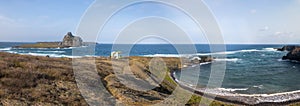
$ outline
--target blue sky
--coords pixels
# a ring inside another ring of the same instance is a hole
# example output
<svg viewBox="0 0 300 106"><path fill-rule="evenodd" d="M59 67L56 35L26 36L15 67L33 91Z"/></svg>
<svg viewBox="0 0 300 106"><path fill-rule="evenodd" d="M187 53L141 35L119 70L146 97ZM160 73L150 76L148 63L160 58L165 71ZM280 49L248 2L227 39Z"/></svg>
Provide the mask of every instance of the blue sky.
<svg viewBox="0 0 300 106"><path fill-rule="evenodd" d="M300 21L297 20L300 19L300 0L204 0L204 1L214 14L222 32L226 43L279 43L283 44L292 43L300 43ZM95 0L0 0L0 42L10 41L23 42L50 41L58 41L62 39L63 35L70 31L75 32L82 16L86 10ZM168 14L166 17L183 24L180 25L185 26L183 22L193 30L193 26L187 21L183 21L187 19L181 15L176 10L157 5L148 5L142 7L136 6L129 10L124 10L116 20L123 20L124 23L126 19L131 18L133 13L139 13L140 17L149 15L158 11L161 13L156 15L162 16ZM99 42L109 43L113 42L114 30L119 23L115 23L108 27L107 36L103 36ZM196 33L190 35L195 43L207 43L203 35ZM155 43L160 41L150 39L149 42Z"/></svg>

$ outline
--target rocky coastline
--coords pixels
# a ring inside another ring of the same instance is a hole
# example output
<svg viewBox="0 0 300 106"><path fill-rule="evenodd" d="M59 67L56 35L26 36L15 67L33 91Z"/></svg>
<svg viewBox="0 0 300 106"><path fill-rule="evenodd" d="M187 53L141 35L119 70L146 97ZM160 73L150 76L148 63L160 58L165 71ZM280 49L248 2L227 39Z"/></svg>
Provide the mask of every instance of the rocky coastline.
<svg viewBox="0 0 300 106"><path fill-rule="evenodd" d="M87 106L89 100L84 99L76 83L75 76L72 70L72 58L50 58L38 56L33 56L13 54L0 52L0 101L0 105L78 105ZM138 106L145 105L152 105L158 103L166 105L177 105L183 103L173 99L164 99L169 97L178 85L177 85L168 74L163 81L154 89L146 91L140 91L129 88L120 82L112 67L112 59L105 57L83 57L84 60L95 59L96 67L97 69L96 76L101 76L100 80L104 85L105 89L107 89L111 95L111 96L100 95L92 99L115 98L117 100L116 104L120 103L128 105L134 105ZM132 79L140 78L145 80L150 78L149 63L152 58L150 57L125 57L131 62L129 62L131 70L136 77L132 77ZM180 58L173 58L161 58L166 62L167 70L176 70L181 68L177 65L181 63ZM193 95L188 102L183 102L187 105L199 105L201 98L205 100L207 99L200 96ZM121 65L126 65L123 60L115 60L119 68L124 66ZM228 103L217 101L211 102L216 105L228 105ZM80 61L83 62L78 64L89 66L90 62L88 61ZM181 93L177 98L187 99L183 95L186 93ZM87 80L94 80L93 77L88 77ZM180 88L181 92L189 92ZM87 95L95 95L92 93L84 93ZM125 73L127 68L121 68ZM82 70L83 73L90 73Z"/></svg>
<svg viewBox="0 0 300 106"><path fill-rule="evenodd" d="M285 46L282 48L278 49L278 51L287 51L288 52L287 55L282 57L282 60L289 60L296 61L300 61L300 46Z"/></svg>
<svg viewBox="0 0 300 106"><path fill-rule="evenodd" d="M232 91L225 90L221 88L207 88L192 86L188 84L181 82L177 79L175 78L174 71L172 71L170 75L177 84L184 89L189 90L187 91L193 92L198 95L201 96L224 102L231 103L239 105L285 105L298 104L300 101L300 90L298 91L285 92L272 94L244 94L236 93Z"/></svg>
<svg viewBox="0 0 300 106"><path fill-rule="evenodd" d="M66 58L51 58L35 56L30 56L6 53L0 53L0 84L4 86L0 86L0 105L88 105L82 96L81 96L76 84L72 70L72 59ZM300 91L289 92L274 94L256 94L252 95L240 94L220 89L207 89L198 87L196 88L180 82L174 77L173 72L175 71L179 71L183 68L205 62L209 62L214 61L212 57L208 56L206 57L198 57L202 59L195 62L195 58L191 59L185 58L180 60L179 58L166 57L162 58L164 60L169 71L163 82L155 89L145 92L138 91L128 88L118 80L117 76L113 72L111 59L103 57L92 57L96 59L97 71L98 75L101 76L101 80L105 87L110 93L113 96L123 103L130 105L149 105L158 103L168 97L174 89L178 86L184 91L191 91L195 93L187 105L199 105L200 99L215 99L212 103L216 105L283 105L298 104L300 101ZM130 60L130 67L132 70L134 75L140 78L145 79L149 78L149 63L152 58L150 57L125 57ZM292 52L300 47L285 47L282 51L287 51ZM165 104L172 105L179 103L173 100L168 100ZM124 61L120 60L115 60L121 68ZM15 74L24 76L22 77L13 76ZM20 84L18 81L27 80ZM215 95L218 95L214 98L211 98ZM88 63L79 63L82 64L90 64ZM35 93L39 90L39 94ZM184 63L180 65L182 61Z"/></svg>
<svg viewBox="0 0 300 106"><path fill-rule="evenodd" d="M184 83L175 78L175 73L173 70L170 75L176 83L184 89L188 90L197 94L205 97L214 99L219 101L237 104L240 105L287 105L296 104L300 102L300 90L296 91L278 93L270 94L242 94L220 88L206 88L194 86ZM284 56L283 59L286 59L299 61L300 55L300 46L285 46L276 50L280 51L288 51L288 52L287 56Z"/></svg>

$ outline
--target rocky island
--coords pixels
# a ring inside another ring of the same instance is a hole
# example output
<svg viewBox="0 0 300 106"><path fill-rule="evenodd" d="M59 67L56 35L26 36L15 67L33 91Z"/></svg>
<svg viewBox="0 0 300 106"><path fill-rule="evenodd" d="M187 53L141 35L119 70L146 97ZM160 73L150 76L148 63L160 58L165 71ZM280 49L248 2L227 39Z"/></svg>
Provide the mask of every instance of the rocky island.
<svg viewBox="0 0 300 106"><path fill-rule="evenodd" d="M83 41L82 38L81 38L77 36L72 36L74 35L70 32L68 32L67 35L64 36L63 40L59 45L59 46L66 47L79 47L83 45Z"/></svg>
<svg viewBox="0 0 300 106"><path fill-rule="evenodd" d="M63 48L74 47L78 47L86 45L88 43L84 43L82 39L78 36L74 36L71 32L68 32L64 37L62 41L54 42L38 42L34 44L26 44L18 46L13 47L16 48Z"/></svg>

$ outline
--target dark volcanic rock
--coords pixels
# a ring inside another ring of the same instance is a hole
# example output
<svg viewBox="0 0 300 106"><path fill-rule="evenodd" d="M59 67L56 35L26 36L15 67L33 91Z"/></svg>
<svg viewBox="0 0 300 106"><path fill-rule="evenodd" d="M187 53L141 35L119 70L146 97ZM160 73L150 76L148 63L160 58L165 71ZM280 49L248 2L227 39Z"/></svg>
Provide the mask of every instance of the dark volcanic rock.
<svg viewBox="0 0 300 106"><path fill-rule="evenodd" d="M289 53L285 56L282 57L283 60L288 60L286 59L291 60L293 60L300 61L300 46L287 46L283 47L281 51L289 51Z"/></svg>
<svg viewBox="0 0 300 106"><path fill-rule="evenodd" d="M300 46L284 46L283 48L279 48L276 50L281 51L291 51L295 49L296 48L300 48Z"/></svg>
<svg viewBox="0 0 300 106"><path fill-rule="evenodd" d="M68 32L67 35L65 35L63 40L61 44L61 46L66 47L78 47L83 45L83 41L80 37L74 36L73 36L71 32Z"/></svg>

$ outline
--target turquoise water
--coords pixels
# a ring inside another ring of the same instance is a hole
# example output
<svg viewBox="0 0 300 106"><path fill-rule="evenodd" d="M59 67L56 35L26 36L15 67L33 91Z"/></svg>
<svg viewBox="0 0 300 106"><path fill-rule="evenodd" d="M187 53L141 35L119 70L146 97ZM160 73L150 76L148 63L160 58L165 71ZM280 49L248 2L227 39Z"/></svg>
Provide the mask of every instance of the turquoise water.
<svg viewBox="0 0 300 106"><path fill-rule="evenodd" d="M286 55L287 52L280 52L271 48L279 48L284 45L226 45L227 53L226 51L227 57L225 58L220 58L216 59L213 63L207 64L199 65L195 67L189 67L185 73L189 76L185 79L181 79L181 81L187 83L199 80L197 86L206 86L211 72L211 65L213 64L217 65L222 62L226 61L226 65L225 76L221 88L231 89L238 93L253 94L264 94L284 92L300 90L300 65L298 62L284 61L280 60L282 56ZM96 46L95 50L95 54L88 54L72 55L72 50L75 49L85 48L87 47L73 48L67 48L63 49L59 48L46 49L42 48L16 49L10 47L22 44L23 43L0 43L0 51L5 52L21 54L28 55L45 56L49 55L51 57L68 57L95 56L109 56L113 45L109 44L100 44ZM177 56L178 54L176 50L173 45L161 44L163 45L134 45L132 50L127 50L123 48L129 45L117 45L117 49L113 49L116 50L121 51L124 53L128 53L132 56L160 56L164 57ZM210 46L205 44L195 45L195 46L199 55L204 54L210 53ZM180 49L186 50L187 55L190 51L186 46L188 45L179 45ZM181 71L176 72L176 77L180 80ZM200 72L199 76L194 74Z"/></svg>

